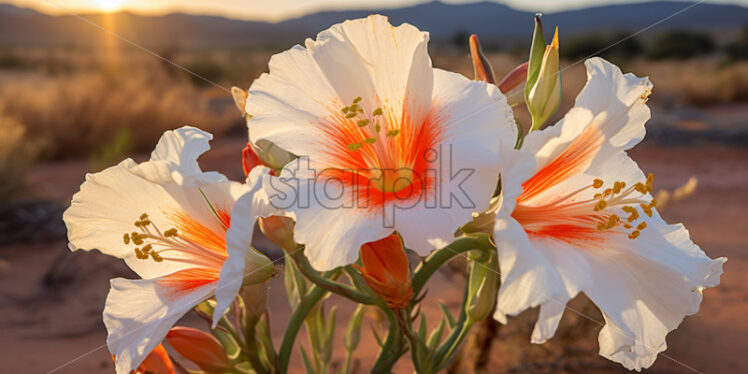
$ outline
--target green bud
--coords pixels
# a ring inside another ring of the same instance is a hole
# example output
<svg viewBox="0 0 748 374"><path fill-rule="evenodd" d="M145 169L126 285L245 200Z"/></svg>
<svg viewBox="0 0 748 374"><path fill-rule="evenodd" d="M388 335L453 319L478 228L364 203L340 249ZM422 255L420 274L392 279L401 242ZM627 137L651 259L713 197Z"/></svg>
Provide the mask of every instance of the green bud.
<svg viewBox="0 0 748 374"><path fill-rule="evenodd" d="M498 264L498 257L495 251L483 252L480 258L473 260L469 280L468 292L469 302L467 305L467 313L469 320L474 322L479 321L489 316L493 311L495 307L499 285L500 284Z"/></svg>
<svg viewBox="0 0 748 374"><path fill-rule="evenodd" d="M539 59L536 55L537 46L535 40L533 43L528 70L528 78L525 93L525 101L528 109L532 117L532 124L531 131L537 130L558 110L561 100L561 85L559 56L558 33L557 27L554 36L550 45L545 46L545 51ZM535 27L537 32L539 27ZM541 39L542 35L536 39Z"/></svg>
<svg viewBox="0 0 748 374"><path fill-rule="evenodd" d="M346 350L350 352L354 351L357 347L360 341L362 324L363 320L364 310L364 305L359 305L352 315L349 322L344 339L344 346Z"/></svg>
<svg viewBox="0 0 748 374"><path fill-rule="evenodd" d="M280 170L287 164L299 157L281 148L269 141L264 139L259 139L253 146L255 152L262 162L262 164L266 165L273 170L279 175Z"/></svg>

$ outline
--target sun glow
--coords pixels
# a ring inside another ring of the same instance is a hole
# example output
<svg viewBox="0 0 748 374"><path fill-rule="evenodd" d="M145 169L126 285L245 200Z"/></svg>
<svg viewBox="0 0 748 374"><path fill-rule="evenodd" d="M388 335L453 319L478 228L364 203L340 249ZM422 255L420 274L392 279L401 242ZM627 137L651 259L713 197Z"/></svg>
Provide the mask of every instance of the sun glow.
<svg viewBox="0 0 748 374"><path fill-rule="evenodd" d="M120 9L126 0L93 0L93 1L99 9L105 12L112 12Z"/></svg>

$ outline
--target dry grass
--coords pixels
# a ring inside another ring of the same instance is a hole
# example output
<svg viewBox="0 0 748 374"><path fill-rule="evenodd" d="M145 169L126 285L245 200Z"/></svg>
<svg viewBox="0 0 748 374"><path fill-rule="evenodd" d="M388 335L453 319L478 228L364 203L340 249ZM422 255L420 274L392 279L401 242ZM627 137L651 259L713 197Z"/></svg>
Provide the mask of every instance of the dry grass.
<svg viewBox="0 0 748 374"><path fill-rule="evenodd" d="M86 157L113 142L125 129L132 134L135 148L142 150L153 143L164 130L190 124L215 132L225 131L238 117L236 112L224 110L225 105L218 105L215 101L226 95L220 90L195 88L190 82L169 79L166 75L155 72L133 72L128 74L80 73L59 77L47 77L43 79L26 79L6 84L0 93L0 111L22 124L29 140L34 140L40 146L41 156L47 158Z"/></svg>
<svg viewBox="0 0 748 374"><path fill-rule="evenodd" d="M35 151L32 143L25 140L26 130L24 126L18 121L11 117L5 116L0 112L0 148L0 202L13 195L24 183L24 177L33 160Z"/></svg>

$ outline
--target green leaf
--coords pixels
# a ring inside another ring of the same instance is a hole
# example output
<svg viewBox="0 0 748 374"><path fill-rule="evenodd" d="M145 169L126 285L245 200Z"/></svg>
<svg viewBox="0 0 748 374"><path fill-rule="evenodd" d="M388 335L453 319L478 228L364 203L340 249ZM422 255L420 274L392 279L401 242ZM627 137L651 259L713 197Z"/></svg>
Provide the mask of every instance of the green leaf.
<svg viewBox="0 0 748 374"><path fill-rule="evenodd" d="M456 322L454 318L451 314L447 306L441 301L438 302L440 308L442 311L443 315L446 319L449 327L450 329L454 328Z"/></svg>
<svg viewBox="0 0 748 374"><path fill-rule="evenodd" d="M239 344L230 333L220 326L213 330L212 329L212 334L218 339L222 346L227 357L232 364L238 363L241 352L241 348Z"/></svg>
<svg viewBox="0 0 748 374"><path fill-rule="evenodd" d="M417 334L419 342L423 342L426 340L427 326L426 319L425 315L421 315L419 327Z"/></svg>
<svg viewBox="0 0 748 374"><path fill-rule="evenodd" d="M308 374L316 374L314 367L310 361L305 349L302 345L299 345L302 355L303 361Z"/></svg>
<svg viewBox="0 0 748 374"><path fill-rule="evenodd" d="M446 319L447 318L443 317L440 322L436 329L433 330L430 336L427 344L430 349L435 349L441 341L443 333L445 328L446 323Z"/></svg>

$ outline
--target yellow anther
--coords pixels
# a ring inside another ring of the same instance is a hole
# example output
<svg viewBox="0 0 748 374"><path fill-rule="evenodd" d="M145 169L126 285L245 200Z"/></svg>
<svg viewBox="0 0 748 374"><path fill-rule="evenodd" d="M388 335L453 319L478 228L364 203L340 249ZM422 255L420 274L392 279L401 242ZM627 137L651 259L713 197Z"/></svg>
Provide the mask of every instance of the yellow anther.
<svg viewBox="0 0 748 374"><path fill-rule="evenodd" d="M388 131L386 134L387 137L392 137L397 136L400 132L400 130L398 129L395 129Z"/></svg>
<svg viewBox="0 0 748 374"><path fill-rule="evenodd" d="M148 254L151 250L152 249L152 245L150 244L143 246L141 250L144 255L148 255Z"/></svg>
<svg viewBox="0 0 748 374"><path fill-rule="evenodd" d="M346 116L345 115L346 119L350 119L357 116L357 113L353 112L349 112Z"/></svg>
<svg viewBox="0 0 748 374"><path fill-rule="evenodd" d="M639 223L638 227L637 225L637 230L642 230L646 228L647 226L646 222L642 221L644 222Z"/></svg>
<svg viewBox="0 0 748 374"><path fill-rule="evenodd" d="M165 231L164 232L164 236L167 237L172 237L177 236L177 230L176 228L172 228Z"/></svg>
<svg viewBox="0 0 748 374"><path fill-rule="evenodd" d="M154 252L150 252L151 258L156 262L162 262L163 260L163 259L157 252L153 251ZM146 257L147 259L147 255L146 253Z"/></svg>
<svg viewBox="0 0 748 374"><path fill-rule="evenodd" d="M358 96L360 97L356 97L353 101L353 104L357 104L362 101L362 97Z"/></svg>
<svg viewBox="0 0 748 374"><path fill-rule="evenodd" d="M592 183L593 188L601 188L603 186L604 182L603 180L599 179L594 179L593 184Z"/></svg>
<svg viewBox="0 0 748 374"><path fill-rule="evenodd" d="M376 116L384 114L383 113L383 112L381 108L377 108L372 112L372 116Z"/></svg>
<svg viewBox="0 0 748 374"><path fill-rule="evenodd" d="M625 182L615 182L613 188L613 193L616 194L620 193L621 191L625 186L626 185Z"/></svg>
<svg viewBox="0 0 748 374"><path fill-rule="evenodd" d="M632 227L633 226L629 224L624 222L623 224L622 224L625 229L631 229Z"/></svg>
<svg viewBox="0 0 748 374"><path fill-rule="evenodd" d="M616 225L620 220L619 216L615 214L614 214L610 216L608 223L609 226L612 227Z"/></svg>
<svg viewBox="0 0 748 374"><path fill-rule="evenodd" d="M597 211L604 210L607 205L607 204L604 200L600 200L595 206L594 210Z"/></svg>
<svg viewBox="0 0 748 374"><path fill-rule="evenodd" d="M640 182L639 182L635 184L634 187L636 191L642 194L646 194L648 192L647 187L646 185Z"/></svg>
<svg viewBox="0 0 748 374"><path fill-rule="evenodd" d="M125 233L123 237L124 244L126 245L130 243L130 237L128 233Z"/></svg>
<svg viewBox="0 0 748 374"><path fill-rule="evenodd" d="M359 127L363 127L367 126L370 122L370 120L368 119L362 119L357 122L357 126Z"/></svg>
<svg viewBox="0 0 748 374"><path fill-rule="evenodd" d="M645 204L640 204L640 206L643 211L648 217L652 217L653 213L652 208L653 207Z"/></svg>
<svg viewBox="0 0 748 374"><path fill-rule="evenodd" d="M345 108L344 106L341 110L344 114L348 113L350 109L347 105Z"/></svg>
<svg viewBox="0 0 748 374"><path fill-rule="evenodd" d="M142 213L144 214L141 214L139 218L142 222L142 220L147 220L149 217L147 213Z"/></svg>
<svg viewBox="0 0 748 374"><path fill-rule="evenodd" d="M632 239L636 239L640 234L640 231L636 230L632 232L628 235L628 238Z"/></svg>
<svg viewBox="0 0 748 374"><path fill-rule="evenodd" d="M623 209L623 211L629 214L629 217L627 217L627 222L632 222L639 218L639 214L637 210L633 207L629 206L625 206L621 208Z"/></svg>
<svg viewBox="0 0 748 374"><path fill-rule="evenodd" d="M610 195L610 194L614 191L610 188L603 190L603 197L606 197Z"/></svg>
<svg viewBox="0 0 748 374"><path fill-rule="evenodd" d="M367 144L372 144L376 142L376 138L371 137L366 139L363 141Z"/></svg>
<svg viewBox="0 0 748 374"><path fill-rule="evenodd" d="M647 192L651 192L653 189L653 183L654 175L653 173L649 173L647 177L646 184L646 186Z"/></svg>
<svg viewBox="0 0 748 374"><path fill-rule="evenodd" d="M351 143L348 145L348 149L351 151L356 151L360 149L363 145L363 143Z"/></svg>
<svg viewBox="0 0 748 374"><path fill-rule="evenodd" d="M146 259L148 258L146 254L145 258L143 252L139 249L141 248L135 248L134 251L136 255L136 258L140 259Z"/></svg>
<svg viewBox="0 0 748 374"><path fill-rule="evenodd" d="M139 235L136 236L134 235L131 236L132 242L136 245L141 245L144 243L143 239L144 238Z"/></svg>

